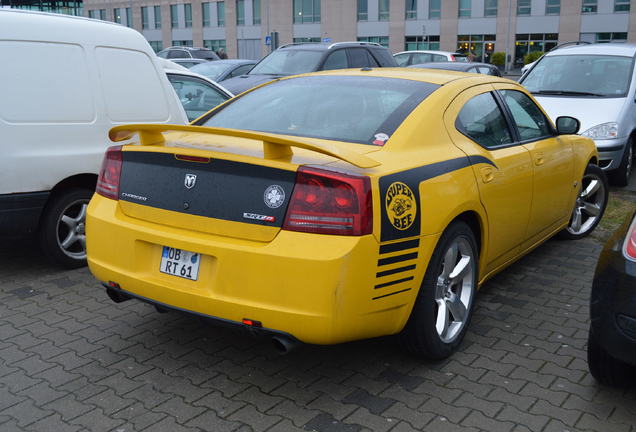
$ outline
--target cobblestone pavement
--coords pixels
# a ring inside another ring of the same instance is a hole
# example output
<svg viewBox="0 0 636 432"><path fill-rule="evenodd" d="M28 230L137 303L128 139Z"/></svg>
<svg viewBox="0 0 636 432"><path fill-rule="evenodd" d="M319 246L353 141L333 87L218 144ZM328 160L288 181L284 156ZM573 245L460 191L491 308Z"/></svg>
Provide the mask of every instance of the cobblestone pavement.
<svg viewBox="0 0 636 432"><path fill-rule="evenodd" d="M198 431L393 431L567 431L636 432L636 392L599 387L587 371L585 349L588 324L588 300L592 274L601 245L594 238L576 242L550 241L488 283L479 294L474 320L459 353L442 363L424 363L402 353L392 337L327 347L306 346L284 357L273 351L269 341L176 313L160 314L153 307L134 300L117 305L111 302L86 269L61 271L49 266L31 244L22 242L0 243L0 431Z"/></svg>

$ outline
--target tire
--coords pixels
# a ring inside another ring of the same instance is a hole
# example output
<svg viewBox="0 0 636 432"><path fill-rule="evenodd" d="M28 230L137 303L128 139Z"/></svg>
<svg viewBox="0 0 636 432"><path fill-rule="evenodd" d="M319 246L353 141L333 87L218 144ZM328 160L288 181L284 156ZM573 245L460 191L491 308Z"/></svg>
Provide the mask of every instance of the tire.
<svg viewBox="0 0 636 432"><path fill-rule="evenodd" d="M559 237L563 239L574 240L582 238L590 234L596 227L600 221L606 208L609 194L609 187L606 175L602 169L595 165L589 164L586 169L579 187L579 191L568 226L559 233Z"/></svg>
<svg viewBox="0 0 636 432"><path fill-rule="evenodd" d="M610 355L601 347L591 329L591 327L588 334L588 346L587 350L588 366L591 374L600 384L617 387L628 387L636 383L636 369L628 364L616 359Z"/></svg>
<svg viewBox="0 0 636 432"><path fill-rule="evenodd" d="M628 185L633 168L634 144L631 138L627 144L620 164L618 168L609 172L608 175L610 181L613 185L622 187Z"/></svg>
<svg viewBox="0 0 636 432"><path fill-rule="evenodd" d="M479 254L475 236L470 227L462 221L454 221L443 233L432 255L409 319L399 336L400 344L409 352L419 357L435 360L440 360L448 357L457 350L466 332L471 317L477 285L478 261ZM452 260L450 266L445 265L448 259Z"/></svg>
<svg viewBox="0 0 636 432"><path fill-rule="evenodd" d="M83 188L71 188L56 193L51 198L45 208L41 217L38 236L41 248L46 257L53 263L63 268L78 268L86 265L85 228L86 207L94 191Z"/></svg>

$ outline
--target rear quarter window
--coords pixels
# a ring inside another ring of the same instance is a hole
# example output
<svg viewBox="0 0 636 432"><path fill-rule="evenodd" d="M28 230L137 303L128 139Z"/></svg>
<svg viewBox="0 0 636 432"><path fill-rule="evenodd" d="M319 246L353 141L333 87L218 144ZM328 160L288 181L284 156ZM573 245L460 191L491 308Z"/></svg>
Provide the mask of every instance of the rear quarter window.
<svg viewBox="0 0 636 432"><path fill-rule="evenodd" d="M170 113L163 86L153 62L145 53L138 51L106 47L96 47L95 52L107 114L112 121L119 122L167 121Z"/></svg>
<svg viewBox="0 0 636 432"><path fill-rule="evenodd" d="M0 56L3 60L0 69L1 96L0 111L0 118L10 123L83 123L92 122L95 117L95 106L93 97L95 90L87 66L86 53L80 45L71 44L33 42L0 41Z"/></svg>

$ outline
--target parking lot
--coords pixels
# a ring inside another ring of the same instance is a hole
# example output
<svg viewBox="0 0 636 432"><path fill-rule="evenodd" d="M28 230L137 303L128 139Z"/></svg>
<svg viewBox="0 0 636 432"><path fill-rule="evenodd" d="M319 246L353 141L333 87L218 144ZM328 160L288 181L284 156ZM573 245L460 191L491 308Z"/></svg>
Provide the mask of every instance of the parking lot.
<svg viewBox="0 0 636 432"><path fill-rule="evenodd" d="M479 295L474 319L460 351L442 363L424 363L402 353L392 337L327 347L305 346L283 357L275 352L269 341L176 313L159 314L153 307L136 301L114 305L87 270L61 271L49 265L30 241L4 242L0 247L0 430L77 431L176 431L195 430L218 431L418 431L636 431L636 391L599 387L588 373L585 350L587 334L589 292L594 266L602 244L594 237L576 242L549 241L486 284Z"/></svg>

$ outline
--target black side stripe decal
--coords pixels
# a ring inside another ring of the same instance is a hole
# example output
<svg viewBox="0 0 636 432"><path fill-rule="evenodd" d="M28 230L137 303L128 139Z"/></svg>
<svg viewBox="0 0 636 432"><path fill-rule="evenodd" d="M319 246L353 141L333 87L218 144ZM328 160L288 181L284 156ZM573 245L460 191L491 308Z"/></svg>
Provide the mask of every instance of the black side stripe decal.
<svg viewBox="0 0 636 432"><path fill-rule="evenodd" d="M378 289L397 284L408 281L409 281L414 279L413 275L408 277L404 278L384 283L376 285L373 289Z"/></svg>
<svg viewBox="0 0 636 432"><path fill-rule="evenodd" d="M400 255L392 257L384 258L378 260L378 266L380 266L392 264L399 262L404 261L415 259L417 258L418 254L417 252L413 253L412 253Z"/></svg>
<svg viewBox="0 0 636 432"><path fill-rule="evenodd" d="M410 265L393 269L375 273L377 278L390 275L407 271L412 270L416 268L415 264L411 265Z"/></svg>
<svg viewBox="0 0 636 432"><path fill-rule="evenodd" d="M415 240L410 240L397 243L386 244L380 246L380 254L384 254L403 250L416 248L419 247L419 239L413 239Z"/></svg>
<svg viewBox="0 0 636 432"><path fill-rule="evenodd" d="M411 288L406 288L408 289L405 289L390 293L375 297L371 300L376 300L382 298L394 295L405 292L411 290Z"/></svg>

